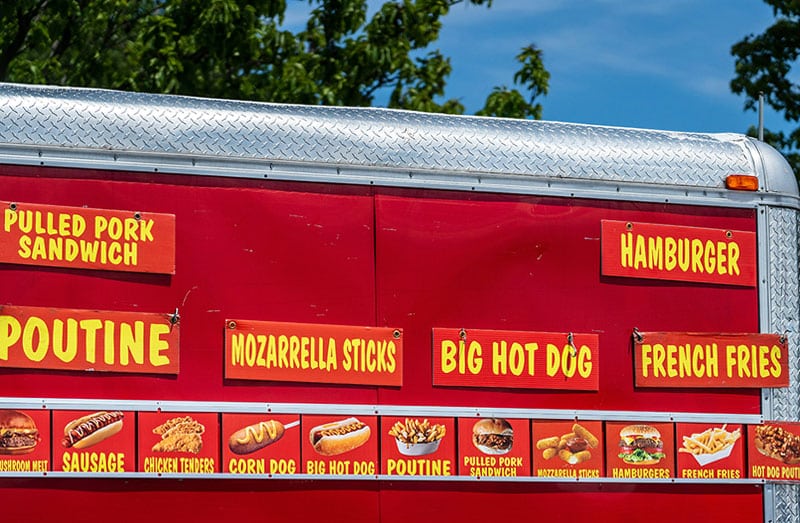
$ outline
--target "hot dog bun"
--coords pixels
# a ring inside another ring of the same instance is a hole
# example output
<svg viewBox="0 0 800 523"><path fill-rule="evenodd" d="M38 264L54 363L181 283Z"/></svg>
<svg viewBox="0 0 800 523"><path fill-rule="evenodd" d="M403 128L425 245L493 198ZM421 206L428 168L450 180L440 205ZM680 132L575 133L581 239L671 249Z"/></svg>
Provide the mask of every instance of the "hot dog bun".
<svg viewBox="0 0 800 523"><path fill-rule="evenodd" d="M117 411L111 412L101 411L72 420L64 427L64 437L63 445L68 448L82 449L90 447L120 432L123 426L123 413Z"/></svg>
<svg viewBox="0 0 800 523"><path fill-rule="evenodd" d="M275 420L269 420L260 422L256 424L245 427L235 432L230 436L228 444L231 451L236 454L241 455L253 453L279 440L283 437L285 429L283 424Z"/></svg>
<svg viewBox="0 0 800 523"><path fill-rule="evenodd" d="M309 432L309 439L315 451L321 455L330 456L341 454L352 450L366 443L370 436L371 431L369 426L355 418L351 417L340 421L328 423L314 427Z"/></svg>

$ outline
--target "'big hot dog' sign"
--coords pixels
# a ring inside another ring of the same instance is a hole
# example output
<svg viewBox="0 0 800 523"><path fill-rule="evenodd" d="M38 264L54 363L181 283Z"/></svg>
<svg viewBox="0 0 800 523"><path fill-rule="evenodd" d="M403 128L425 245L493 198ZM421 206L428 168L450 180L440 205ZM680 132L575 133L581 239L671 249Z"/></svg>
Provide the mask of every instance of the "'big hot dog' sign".
<svg viewBox="0 0 800 523"><path fill-rule="evenodd" d="M437 328L433 330L434 354L433 384L442 386L598 390L599 384L599 337L595 334L481 330L477 329L447 329Z"/></svg>

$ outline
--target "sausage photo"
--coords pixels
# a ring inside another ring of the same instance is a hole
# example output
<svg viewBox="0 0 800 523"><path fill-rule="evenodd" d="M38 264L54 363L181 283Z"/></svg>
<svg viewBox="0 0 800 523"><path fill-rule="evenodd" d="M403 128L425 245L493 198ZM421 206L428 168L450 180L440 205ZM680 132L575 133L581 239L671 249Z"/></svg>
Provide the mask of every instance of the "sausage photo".
<svg viewBox="0 0 800 523"><path fill-rule="evenodd" d="M242 428L231 435L228 442L228 446L233 453L240 455L250 454L280 440L283 436L286 428L281 422L274 420L267 420Z"/></svg>
<svg viewBox="0 0 800 523"><path fill-rule="evenodd" d="M78 418L68 423L64 429L64 438L61 444L66 448L84 449L92 446L112 436L122 430L124 413L118 411L101 411Z"/></svg>
<svg viewBox="0 0 800 523"><path fill-rule="evenodd" d="M309 439L315 451L321 455L330 456L341 454L359 447L368 441L371 431L369 426L355 418L351 417L337 422L328 423L314 427L309 432Z"/></svg>

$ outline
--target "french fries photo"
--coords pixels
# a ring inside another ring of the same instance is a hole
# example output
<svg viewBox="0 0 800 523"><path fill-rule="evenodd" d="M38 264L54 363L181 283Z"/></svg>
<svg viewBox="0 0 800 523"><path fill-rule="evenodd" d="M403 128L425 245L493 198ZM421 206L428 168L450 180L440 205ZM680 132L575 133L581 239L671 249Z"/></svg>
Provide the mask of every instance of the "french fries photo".
<svg viewBox="0 0 800 523"><path fill-rule="evenodd" d="M701 432L682 437L683 445L678 450L679 453L685 453L692 454L701 465L705 465L712 462L727 457L735 444L741 438L741 430L738 428L732 431L727 431L727 423L721 427L715 427L709 428Z"/></svg>

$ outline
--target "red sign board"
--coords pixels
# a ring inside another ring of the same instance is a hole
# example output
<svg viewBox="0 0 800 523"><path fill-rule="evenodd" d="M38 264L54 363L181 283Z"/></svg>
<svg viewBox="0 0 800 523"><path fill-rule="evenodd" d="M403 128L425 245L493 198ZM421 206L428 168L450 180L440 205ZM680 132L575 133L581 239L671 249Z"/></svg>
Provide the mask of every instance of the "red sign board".
<svg viewBox="0 0 800 523"><path fill-rule="evenodd" d="M222 448L223 472L244 475L252 474L289 475L300 473L300 415L235 414L222 413Z"/></svg>
<svg viewBox="0 0 800 523"><path fill-rule="evenodd" d="M725 424L677 423L676 428L677 464L677 477L688 479L741 479L746 477L745 460L744 428L740 425Z"/></svg>
<svg viewBox="0 0 800 523"><path fill-rule="evenodd" d="M479 418L458 418L458 474L463 476L482 477L510 477L529 476L531 468L530 457L530 440L529 421L525 419Z"/></svg>
<svg viewBox="0 0 800 523"><path fill-rule="evenodd" d="M175 274L175 216L171 214L162 214L23 203L0 202L0 206L4 209L0 220L0 262L31 265L132 272Z"/></svg>
<svg viewBox="0 0 800 523"><path fill-rule="evenodd" d="M118 411L53 411L53 435L52 442L54 465L54 470L58 471L78 473L123 473L136 471L136 446L135 413Z"/></svg>
<svg viewBox="0 0 800 523"><path fill-rule="evenodd" d="M433 328L434 360L433 384L441 386L470 387L485 387L544 389L599 390L599 337L594 334L579 334L542 332L451 329Z"/></svg>
<svg viewBox="0 0 800 523"><path fill-rule="evenodd" d="M171 314L83 310L12 306L0 306L0 367L135 373L177 374L179 369L179 327Z"/></svg>
<svg viewBox="0 0 800 523"><path fill-rule="evenodd" d="M752 287L756 285L756 263L757 257L756 236L754 232L608 220L602 220L602 275L711 283Z"/></svg>
<svg viewBox="0 0 800 523"><path fill-rule="evenodd" d="M226 320L225 339L225 377L235 379L393 386L402 386L402 330L387 328L239 320Z"/></svg>
<svg viewBox="0 0 800 523"><path fill-rule="evenodd" d="M220 471L219 456L219 422L217 413L173 412L139 412L138 417L138 456L139 472L162 474L212 474Z"/></svg>
<svg viewBox="0 0 800 523"><path fill-rule="evenodd" d="M694 388L717 387L743 387L764 388L785 387L789 385L789 355L787 341L777 334L721 334L699 333L643 332L634 334L634 352L636 383L637 387L681 387Z"/></svg>
<svg viewBox="0 0 800 523"><path fill-rule="evenodd" d="M747 426L748 436L748 465L750 477L778 481L800 481L800 423L793 423L768 421L760 425L751 425Z"/></svg>

